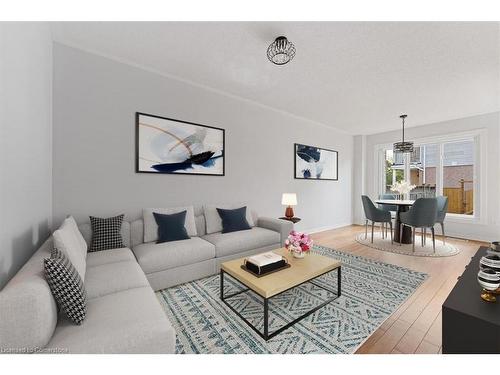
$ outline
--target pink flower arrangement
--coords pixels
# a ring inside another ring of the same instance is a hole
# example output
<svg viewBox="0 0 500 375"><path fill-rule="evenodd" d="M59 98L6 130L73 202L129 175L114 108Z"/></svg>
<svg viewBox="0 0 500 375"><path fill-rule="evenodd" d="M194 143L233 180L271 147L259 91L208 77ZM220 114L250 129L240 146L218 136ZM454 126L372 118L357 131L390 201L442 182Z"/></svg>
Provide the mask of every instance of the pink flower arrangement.
<svg viewBox="0 0 500 375"><path fill-rule="evenodd" d="M292 230L289 235L285 242L285 246L288 250L293 251L308 252L312 247L313 241L307 234L293 230Z"/></svg>

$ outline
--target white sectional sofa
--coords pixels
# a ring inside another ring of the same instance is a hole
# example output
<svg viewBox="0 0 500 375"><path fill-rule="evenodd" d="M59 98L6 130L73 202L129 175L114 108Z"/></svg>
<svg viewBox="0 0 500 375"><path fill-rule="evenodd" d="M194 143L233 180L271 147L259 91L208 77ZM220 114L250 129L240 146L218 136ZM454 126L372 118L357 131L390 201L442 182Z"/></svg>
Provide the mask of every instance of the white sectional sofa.
<svg viewBox="0 0 500 375"><path fill-rule="evenodd" d="M53 244L52 238L48 239L0 293L0 352L15 353L47 352L52 353L175 353L175 331L157 300L154 291L215 274L223 261L273 249L281 246L292 227L292 223L276 219L260 218L253 213L255 226L249 230L223 234L219 232L206 234L205 216L202 207L194 207L197 235L188 240L170 242L158 244L154 242L144 243L144 225L142 219L123 223L121 232L125 248L88 253L86 261L85 286L87 293L87 317L81 325L75 325L59 312L44 275L43 259L49 257ZM80 224L79 229L88 245L91 238L91 224Z"/></svg>

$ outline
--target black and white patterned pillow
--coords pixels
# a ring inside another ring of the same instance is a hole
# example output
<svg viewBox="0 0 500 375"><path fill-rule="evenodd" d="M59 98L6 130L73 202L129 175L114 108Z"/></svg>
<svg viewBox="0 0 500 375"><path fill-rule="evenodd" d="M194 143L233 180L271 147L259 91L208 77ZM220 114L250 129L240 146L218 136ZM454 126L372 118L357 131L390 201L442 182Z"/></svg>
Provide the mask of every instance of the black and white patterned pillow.
<svg viewBox="0 0 500 375"><path fill-rule="evenodd" d="M79 326L85 318L87 310L86 305L86 291L82 280L79 274L64 253L55 248L51 252L51 257L44 259L44 266L46 279L48 283L52 293L60 308L67 316L71 320Z"/></svg>
<svg viewBox="0 0 500 375"><path fill-rule="evenodd" d="M124 248L121 232L121 229L124 216L123 214L109 218L99 218L90 216L92 231L92 237L91 244L89 248L89 252L93 252L98 251L119 248Z"/></svg>

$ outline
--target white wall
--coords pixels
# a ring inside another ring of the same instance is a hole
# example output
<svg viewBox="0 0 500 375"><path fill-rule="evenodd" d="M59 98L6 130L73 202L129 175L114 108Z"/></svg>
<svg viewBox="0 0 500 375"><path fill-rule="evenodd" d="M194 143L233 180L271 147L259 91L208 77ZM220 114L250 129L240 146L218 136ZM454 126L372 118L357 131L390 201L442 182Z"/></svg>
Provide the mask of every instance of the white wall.
<svg viewBox="0 0 500 375"><path fill-rule="evenodd" d="M409 140L432 137L481 129L485 131L485 140L486 153L485 158L486 166L486 175L481 178L486 193L479 198L485 200L486 206L486 213L482 213L484 222L480 223L459 221L449 217L446 221L447 234L457 237L490 241L500 239L500 138L500 112L481 115L421 126L406 129L404 138ZM365 137L364 165L358 160L354 169L358 171L366 167L366 179L363 187L370 197L376 198L378 194L374 169L374 156L376 146L380 144L392 143L400 140L401 134L400 130L372 135L355 137L356 153L360 152L362 143L361 139ZM361 224L364 217L360 203L360 196L357 194L353 196L354 218L356 223ZM357 172L358 177L353 177L357 182L362 180Z"/></svg>
<svg viewBox="0 0 500 375"><path fill-rule="evenodd" d="M56 43L54 49L54 155L53 206L55 225L68 214L74 215L78 221L88 221L88 215L106 216L124 212L129 220L140 217L142 207L160 207L190 204L230 202L247 202L261 214L276 217L284 215L284 208L280 203L282 192L297 192L299 205L295 209L296 215L303 219L297 228L307 230L347 225L352 222L351 198L353 137L263 106L190 84ZM135 118L133 114L137 111L219 127L226 129L226 177L205 176L138 174L134 171ZM339 182L297 180L293 178L293 142L319 146L339 151Z"/></svg>
<svg viewBox="0 0 500 375"><path fill-rule="evenodd" d="M52 44L49 26L44 23L4 23L0 24L0 168L0 289L26 261L34 251L48 236L52 214L52 118Z"/></svg>
<svg viewBox="0 0 500 375"><path fill-rule="evenodd" d="M353 144L354 143L353 171L353 190L352 213L353 223L357 223L359 224L364 223L364 214L361 199L361 195L366 195L366 136L362 135L354 136Z"/></svg>

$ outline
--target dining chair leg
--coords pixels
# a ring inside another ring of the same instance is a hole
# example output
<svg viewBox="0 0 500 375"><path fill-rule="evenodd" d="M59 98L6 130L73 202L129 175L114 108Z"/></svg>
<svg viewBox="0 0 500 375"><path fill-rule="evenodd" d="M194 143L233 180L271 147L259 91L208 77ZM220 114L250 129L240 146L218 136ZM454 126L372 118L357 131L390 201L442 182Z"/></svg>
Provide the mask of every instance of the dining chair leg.
<svg viewBox="0 0 500 375"><path fill-rule="evenodd" d="M424 228L421 228L421 246L424 247Z"/></svg>
<svg viewBox="0 0 500 375"><path fill-rule="evenodd" d="M445 245L445 235L444 226L444 222L442 223L440 223L442 230L442 235L443 245Z"/></svg>
<svg viewBox="0 0 500 375"><path fill-rule="evenodd" d="M393 245L393 230L392 221L389 222L390 228L390 233L391 241L391 245Z"/></svg>
<svg viewBox="0 0 500 375"><path fill-rule="evenodd" d="M381 221L380 226L381 238L384 239L384 223L382 222Z"/></svg>
<svg viewBox="0 0 500 375"><path fill-rule="evenodd" d="M399 245L402 246L402 241L403 229L403 225L405 224L401 223L400 222L399 233Z"/></svg>
<svg viewBox="0 0 500 375"><path fill-rule="evenodd" d="M365 220L365 239L367 239L368 222L368 220Z"/></svg>
<svg viewBox="0 0 500 375"><path fill-rule="evenodd" d="M434 227L431 227L432 239L433 244L433 248L434 254L436 250L435 247L435 232Z"/></svg>
<svg viewBox="0 0 500 375"><path fill-rule="evenodd" d="M416 229L414 226L412 229L412 250L414 253L415 249L415 233Z"/></svg>
<svg viewBox="0 0 500 375"><path fill-rule="evenodd" d="M424 237L423 235L424 241L424 247L426 244L426 238L427 240L426 233L426 229L428 229L424 227L423 229Z"/></svg>
<svg viewBox="0 0 500 375"><path fill-rule="evenodd" d="M372 220L371 231L371 243L373 243L374 235L374 223Z"/></svg>

